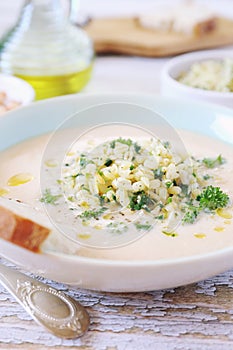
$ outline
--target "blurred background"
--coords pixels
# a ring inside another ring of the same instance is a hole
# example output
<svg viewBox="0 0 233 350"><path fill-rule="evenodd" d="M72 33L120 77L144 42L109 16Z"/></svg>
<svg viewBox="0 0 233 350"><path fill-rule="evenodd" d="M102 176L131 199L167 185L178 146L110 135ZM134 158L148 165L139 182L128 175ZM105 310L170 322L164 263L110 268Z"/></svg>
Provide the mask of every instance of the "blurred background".
<svg viewBox="0 0 233 350"><path fill-rule="evenodd" d="M166 62L174 55L163 55L163 57L141 57L144 55L130 54L125 53L117 54L111 52L101 53L97 52L94 62L94 68L89 83L81 89L84 92L98 93L105 92L133 92L156 93L160 93L160 76L161 70ZM186 1L170 0L98 0L87 0L79 1L73 0L74 11L71 18L73 22L83 23L88 18L96 19L101 18L111 18L115 17L126 18L134 18L146 14L156 14L161 7L169 10ZM1 16L0 27L0 36L2 37L16 22L25 1L21 0L16 1L12 0L4 1L0 0L0 12ZM233 0L197 0L193 2L202 6L206 6L219 16L221 16L233 19ZM65 14L68 10L68 1L62 0ZM229 45L225 48L232 50L233 45ZM232 39L233 42L233 32L231 27ZM117 33L112 32L113 36Z"/></svg>

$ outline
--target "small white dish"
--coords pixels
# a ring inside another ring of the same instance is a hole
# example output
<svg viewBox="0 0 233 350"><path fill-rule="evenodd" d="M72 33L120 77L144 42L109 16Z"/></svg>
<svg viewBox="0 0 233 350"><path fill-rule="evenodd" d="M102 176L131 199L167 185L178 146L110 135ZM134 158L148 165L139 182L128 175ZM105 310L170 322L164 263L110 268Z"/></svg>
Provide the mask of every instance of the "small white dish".
<svg viewBox="0 0 233 350"><path fill-rule="evenodd" d="M35 93L33 87L25 81L24 80L10 75L0 74L0 92L5 92L7 96L8 99L14 101L18 102L21 106L27 105L33 101L35 97Z"/></svg>
<svg viewBox="0 0 233 350"><path fill-rule="evenodd" d="M227 107L233 108L233 92L219 92L190 87L184 84L177 81L177 79L181 73L187 71L193 63L209 60L220 60L226 58L233 58L233 50L208 50L206 51L202 51L181 55L170 60L168 62L164 67L161 74L161 92L163 96L179 98L185 99L189 99L200 100L212 103L220 104Z"/></svg>
<svg viewBox="0 0 233 350"><path fill-rule="evenodd" d="M0 244L0 255L25 269L48 278L82 288L105 291L120 292L127 292L146 291L164 288L171 288L199 281L227 270L233 267L233 243L224 248L217 248L211 252L205 251L197 254L181 257L158 260L120 260L97 258L89 256L81 256L56 252L36 254L1 239ZM0 140L0 151L30 138L50 132L55 129L69 116L91 106L105 103L118 102L134 103L152 109L165 116L167 121L174 127L196 132L213 138L213 147L218 140L229 143L233 147L232 134L233 110L214 105L187 101L180 101L153 95L128 95L118 94L84 95L80 94L45 100L14 111L0 118L0 129L2 133Z"/></svg>

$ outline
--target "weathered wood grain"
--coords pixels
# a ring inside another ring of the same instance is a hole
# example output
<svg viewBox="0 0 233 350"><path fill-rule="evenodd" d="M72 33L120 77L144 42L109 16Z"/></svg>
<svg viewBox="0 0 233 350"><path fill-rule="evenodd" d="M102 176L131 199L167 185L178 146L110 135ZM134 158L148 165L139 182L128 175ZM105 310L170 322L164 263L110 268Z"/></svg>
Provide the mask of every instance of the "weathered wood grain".
<svg viewBox="0 0 233 350"><path fill-rule="evenodd" d="M91 318L91 324L89 332L82 339L72 340L61 340L51 335L45 331L33 321L16 301L1 286L0 291L0 349L44 349L44 346L51 349L62 348L74 348L96 350L155 349L168 350L173 349L218 350L233 349L233 270L226 273L196 284L169 290L154 291L145 293L115 294L72 289L68 290L68 286L50 281L45 281L54 287L66 292L80 301L89 311Z"/></svg>

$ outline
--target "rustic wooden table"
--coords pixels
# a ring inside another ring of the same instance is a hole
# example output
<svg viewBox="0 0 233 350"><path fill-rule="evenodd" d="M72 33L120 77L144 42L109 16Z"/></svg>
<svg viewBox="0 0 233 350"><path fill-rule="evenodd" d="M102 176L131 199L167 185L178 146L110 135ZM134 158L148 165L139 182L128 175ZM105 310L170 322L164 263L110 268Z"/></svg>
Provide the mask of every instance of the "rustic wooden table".
<svg viewBox="0 0 233 350"><path fill-rule="evenodd" d="M233 349L233 270L199 283L174 289L155 291L145 293L115 294L82 290L76 290L65 285L50 281L45 281L52 286L66 292L81 302L87 309L90 314L91 320L90 328L87 334L78 340L62 340L51 335L37 325L18 303L0 285L0 349L26 349L31 350L77 348L81 350L152 350L156 349L161 350L220 350ZM87 92L97 92L112 91L140 91L151 93L159 93L159 73L166 59L147 59L123 57L101 57L96 60L94 77L86 89ZM2 18L0 22L0 35L14 21L23 0L0 1L0 14ZM114 9L108 5L106 0L98 1L98 7L94 5L94 0L82 3L89 7L87 11L91 10L100 14L104 11L109 14ZM213 4L228 13L233 11L232 0L217 1L213 0ZM121 12L132 10L132 1L127 1L128 7L120 0L117 10ZM135 0L134 10L142 8L142 2ZM143 6L151 7L151 1L143 1ZM124 76L124 84L122 84L121 76ZM153 71L153 79L150 78Z"/></svg>
<svg viewBox="0 0 233 350"><path fill-rule="evenodd" d="M82 338L75 340L63 340L55 337L36 324L18 303L0 286L0 349L37 349L78 348L82 350L139 350L143 349L150 350L158 349L163 350L177 349L182 350L224 350L233 348L233 270L220 275L195 284L168 290L153 291L144 293L116 294L73 289L65 285L50 281L44 281L52 286L61 290L80 301L87 309L91 318L90 330Z"/></svg>

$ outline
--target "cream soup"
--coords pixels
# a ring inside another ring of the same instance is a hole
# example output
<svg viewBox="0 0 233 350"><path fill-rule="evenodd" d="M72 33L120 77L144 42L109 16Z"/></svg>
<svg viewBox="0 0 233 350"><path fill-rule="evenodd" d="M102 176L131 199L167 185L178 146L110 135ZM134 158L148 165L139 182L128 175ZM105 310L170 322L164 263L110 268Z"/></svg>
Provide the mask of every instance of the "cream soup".
<svg viewBox="0 0 233 350"><path fill-rule="evenodd" d="M233 224L232 220L233 212L232 204L233 192L232 180L233 176L233 167L232 146L223 143L217 140L200 135L185 131L180 131L179 133L189 153L198 158L202 159L206 157L215 157L220 154L228 161L224 164L209 171L215 175L214 183L210 181L214 186L218 186L230 196L230 206L226 209L219 211L217 215L207 214L202 216L193 224L182 224L177 228L175 237L165 235L157 225L141 238L134 242L123 247L112 249L96 249L80 246L70 241L64 250L60 233L54 231L51 238L44 243L44 249L47 250L51 249L60 252L68 252L82 256L118 260L147 260L168 259L201 254L221 249L233 245ZM1 169L0 178L0 194L5 197L18 199L33 206L40 206L40 174L42 158L49 136L45 135L37 138L28 140L10 148L0 154ZM48 160L48 168L56 165L53 161Z"/></svg>

